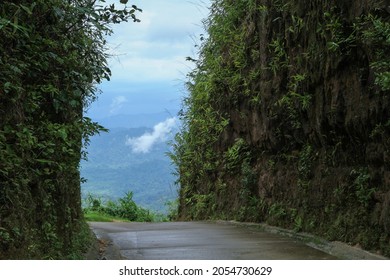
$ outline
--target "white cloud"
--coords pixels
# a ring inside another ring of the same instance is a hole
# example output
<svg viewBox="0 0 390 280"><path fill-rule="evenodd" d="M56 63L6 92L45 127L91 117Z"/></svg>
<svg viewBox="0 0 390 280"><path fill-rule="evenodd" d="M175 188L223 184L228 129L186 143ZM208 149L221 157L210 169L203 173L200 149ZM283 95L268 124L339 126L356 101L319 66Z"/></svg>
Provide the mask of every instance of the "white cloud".
<svg viewBox="0 0 390 280"><path fill-rule="evenodd" d="M113 97L110 107L110 114L113 114L118 112L123 106L126 102L128 102L127 98L124 96L118 96L114 98Z"/></svg>
<svg viewBox="0 0 390 280"><path fill-rule="evenodd" d="M175 117L169 118L163 122L161 122L155 125L152 132L148 132L139 137L135 138L128 138L125 145L131 146L133 153L148 153L156 143L162 142L166 140L168 135L172 132L172 130L176 124L177 121Z"/></svg>
<svg viewBox="0 0 390 280"><path fill-rule="evenodd" d="M198 43L199 34L205 32L201 26L201 20L207 17L210 0L168 0L164 1L150 0L131 0L128 5L134 4L143 9L143 13L137 13L137 17L142 21L138 23L130 22L112 26L114 32L112 36L107 37L107 51L111 56L108 63L112 73L110 81L106 81L99 87L104 91L99 101L93 104L89 113L92 117L100 118L122 113L149 112L160 112L166 109L178 111L183 94L184 83L186 76L194 67L193 63L186 61L186 57L196 57L197 49L193 46ZM122 7L117 0L106 0L106 4L115 3L118 8ZM162 102L160 101L167 98L180 101L172 103ZM115 101L111 96L123 96Z"/></svg>
<svg viewBox="0 0 390 280"><path fill-rule="evenodd" d="M189 56L194 56L194 47L195 43L193 38L197 38L199 34L204 32L201 26L201 21L207 14L208 1L199 0L198 2L194 1L172 0L163 1L151 0L148 1L137 0L130 2L144 9L142 13L136 14L141 20L140 24L131 22L114 26L114 34L108 38L110 50L109 51L113 56L109 63L112 73L112 84L118 81L137 82L141 82L170 81L183 78L183 73L188 73L193 64L186 62L185 58Z"/></svg>
<svg viewBox="0 0 390 280"><path fill-rule="evenodd" d="M188 62L186 62L184 57L160 58L132 57L129 57L124 60L118 65L112 69L114 74L112 80L120 82L121 81L131 83L148 82L154 83L164 81L173 81L184 78L186 73L191 69Z"/></svg>

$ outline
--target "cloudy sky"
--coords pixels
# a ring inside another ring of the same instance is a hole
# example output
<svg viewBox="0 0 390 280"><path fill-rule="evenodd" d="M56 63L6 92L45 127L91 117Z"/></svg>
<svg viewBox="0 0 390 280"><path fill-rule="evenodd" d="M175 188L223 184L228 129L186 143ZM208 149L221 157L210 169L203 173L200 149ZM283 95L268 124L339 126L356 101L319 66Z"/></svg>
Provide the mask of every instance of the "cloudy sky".
<svg viewBox="0 0 390 280"><path fill-rule="evenodd" d="M99 85L103 92L87 112L93 119L100 119L110 116L121 114L155 113L167 111L174 115L180 108L181 101L184 95L184 83L186 74L191 70L194 65L185 59L189 56L196 57L197 50L194 46L204 32L201 22L208 14L209 0L130 0L128 5L135 4L144 11L136 16L142 21L138 23L129 22L114 26L114 35L108 38L110 53L114 55L109 62L112 73L111 81Z"/></svg>

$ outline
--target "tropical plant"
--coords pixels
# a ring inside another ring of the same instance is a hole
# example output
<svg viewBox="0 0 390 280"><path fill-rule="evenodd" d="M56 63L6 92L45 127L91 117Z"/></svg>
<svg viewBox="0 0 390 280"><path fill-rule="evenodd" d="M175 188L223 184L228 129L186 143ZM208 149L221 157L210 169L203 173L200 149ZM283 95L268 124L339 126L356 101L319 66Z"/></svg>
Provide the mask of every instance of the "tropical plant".
<svg viewBox="0 0 390 280"><path fill-rule="evenodd" d="M85 117L83 113L87 106L96 99L99 93L97 85L104 80L108 80L111 74L107 64L108 56L105 37L112 33L112 24L130 20L138 21L135 15L140 10L135 6L118 8L113 4L107 5L104 0L23 0L11 1L5 0L0 2L0 97L0 184L0 221L1 235L8 237L0 240L0 258L65 258L73 254L80 242L75 241L84 228L81 212L79 162L82 155L82 144L88 144L90 136L102 129L100 125Z"/></svg>

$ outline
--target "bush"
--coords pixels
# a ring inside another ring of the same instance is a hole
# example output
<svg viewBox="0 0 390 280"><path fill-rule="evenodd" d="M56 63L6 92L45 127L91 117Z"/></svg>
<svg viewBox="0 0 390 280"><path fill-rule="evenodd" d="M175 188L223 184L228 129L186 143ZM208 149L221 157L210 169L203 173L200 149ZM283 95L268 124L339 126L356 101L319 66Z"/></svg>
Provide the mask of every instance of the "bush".
<svg viewBox="0 0 390 280"><path fill-rule="evenodd" d="M130 221L143 222L153 222L156 218L156 214L150 211L139 206L134 202L133 197L133 192L127 192L124 197L120 198L116 201L110 200L103 202L102 199L91 194L88 194L86 201L86 205L84 209L84 213L95 212L105 214L112 217L116 217Z"/></svg>

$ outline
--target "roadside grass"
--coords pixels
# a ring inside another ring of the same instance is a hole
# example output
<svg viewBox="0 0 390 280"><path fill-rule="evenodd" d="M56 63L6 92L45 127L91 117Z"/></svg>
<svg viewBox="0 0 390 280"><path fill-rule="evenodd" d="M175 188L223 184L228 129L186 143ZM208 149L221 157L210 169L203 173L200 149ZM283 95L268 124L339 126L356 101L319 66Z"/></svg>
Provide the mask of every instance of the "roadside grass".
<svg viewBox="0 0 390 280"><path fill-rule="evenodd" d="M171 210L169 214L160 213L146 209L137 205L133 200L133 192L127 192L125 196L114 201L112 200L105 200L98 196L92 194L88 194L84 202L83 213L84 211L84 217L87 222L162 222L166 222L175 218L175 214Z"/></svg>
<svg viewBox="0 0 390 280"><path fill-rule="evenodd" d="M116 221L125 222L129 222L129 220L119 217L112 216L105 213L103 213L96 211L86 211L88 212L84 213L85 220L88 222L112 222Z"/></svg>

